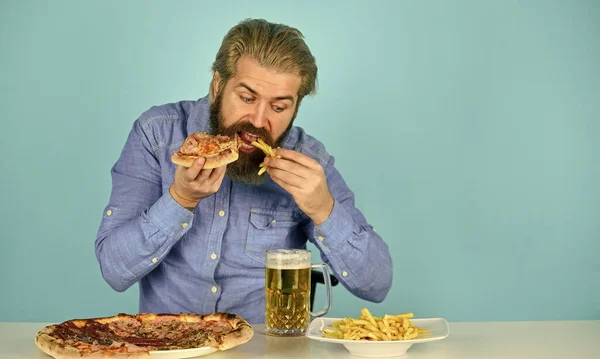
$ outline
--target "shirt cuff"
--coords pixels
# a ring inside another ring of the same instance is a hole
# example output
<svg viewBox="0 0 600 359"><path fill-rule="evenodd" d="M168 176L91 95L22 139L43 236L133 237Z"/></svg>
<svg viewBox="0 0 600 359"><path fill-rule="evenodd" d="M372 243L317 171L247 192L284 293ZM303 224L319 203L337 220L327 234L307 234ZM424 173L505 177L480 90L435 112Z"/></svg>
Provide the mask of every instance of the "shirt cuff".
<svg viewBox="0 0 600 359"><path fill-rule="evenodd" d="M334 200L334 205L332 211L327 219L319 225L314 225L314 243L327 254L327 250L334 250L343 244L346 240L352 236L353 229L355 224L351 216L340 203Z"/></svg>
<svg viewBox="0 0 600 359"><path fill-rule="evenodd" d="M169 236L179 238L188 231L191 226L192 222L194 216L192 212L182 206L174 200L170 193L166 192L148 211L148 219L158 227L161 231Z"/></svg>

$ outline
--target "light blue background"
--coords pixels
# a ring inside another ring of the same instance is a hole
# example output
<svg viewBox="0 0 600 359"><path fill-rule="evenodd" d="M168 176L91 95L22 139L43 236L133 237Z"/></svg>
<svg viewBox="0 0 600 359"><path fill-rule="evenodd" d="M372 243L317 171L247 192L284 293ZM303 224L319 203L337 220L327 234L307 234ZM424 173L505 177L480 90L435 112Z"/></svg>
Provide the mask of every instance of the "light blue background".
<svg viewBox="0 0 600 359"><path fill-rule="evenodd" d="M381 305L355 299L341 286L335 288L332 316L357 316L363 306L378 315L411 311L420 317L443 317L451 321L600 319L600 2L596 1L168 1L13 1L0 2L0 104L2 164L0 168L0 321L53 321L137 311L138 286L117 294L102 280L94 254L94 239L110 190L109 170L117 158L135 118L152 105L205 96L210 78L210 67L225 31L245 17L261 17L299 27L317 59L320 74L318 95L304 101L296 123L324 142L357 197L357 205L391 247L395 266L392 291ZM317 301L324 301L320 286Z"/></svg>

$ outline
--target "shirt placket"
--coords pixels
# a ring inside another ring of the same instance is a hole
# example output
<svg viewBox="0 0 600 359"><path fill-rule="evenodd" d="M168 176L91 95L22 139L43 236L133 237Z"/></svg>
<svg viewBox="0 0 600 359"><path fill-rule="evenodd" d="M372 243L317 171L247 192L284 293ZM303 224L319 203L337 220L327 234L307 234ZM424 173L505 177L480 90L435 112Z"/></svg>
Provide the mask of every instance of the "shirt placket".
<svg viewBox="0 0 600 359"><path fill-rule="evenodd" d="M225 177L219 191L215 195L215 204L212 212L213 217L211 229L208 240L207 248L204 261L205 264L202 272L207 274L207 279L210 284L208 289L210 292L204 297L208 299L203 302L203 313L212 313L216 312L216 305L221 295L222 289L220 284L215 281L215 271L221 256L222 241L229 215L229 205L230 189L231 181Z"/></svg>

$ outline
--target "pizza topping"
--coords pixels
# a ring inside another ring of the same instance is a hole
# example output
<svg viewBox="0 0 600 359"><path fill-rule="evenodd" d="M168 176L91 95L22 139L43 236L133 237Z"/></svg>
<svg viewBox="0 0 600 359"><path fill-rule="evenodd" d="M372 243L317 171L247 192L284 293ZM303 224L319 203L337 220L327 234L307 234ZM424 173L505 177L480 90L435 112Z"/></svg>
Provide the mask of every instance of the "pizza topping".
<svg viewBox="0 0 600 359"><path fill-rule="evenodd" d="M229 137L220 135L212 136L205 133L193 133L192 135L188 136L180 148L178 153L185 155L195 155L202 156L215 154L227 148L231 147L231 141Z"/></svg>
<svg viewBox="0 0 600 359"><path fill-rule="evenodd" d="M109 324L109 328L114 331L117 336L127 336L132 334L136 332L140 328L141 324L139 321L133 318L124 318L124 319L113 322Z"/></svg>
<svg viewBox="0 0 600 359"><path fill-rule="evenodd" d="M130 336L132 337L128 337L120 338L123 340L129 343L130 343L134 344L138 346L157 347L164 346L170 343L164 338L158 338L140 337Z"/></svg>
<svg viewBox="0 0 600 359"><path fill-rule="evenodd" d="M71 339L77 341L91 344L96 340L106 343L107 335L112 334L110 329L105 325L101 323L93 321L88 321L81 327L79 327L72 322L68 321L61 324L56 327L54 333L56 337L65 341Z"/></svg>
<svg viewBox="0 0 600 359"><path fill-rule="evenodd" d="M217 135L216 134L215 138L218 142L223 143L229 142L230 141L230 137L229 136Z"/></svg>
<svg viewBox="0 0 600 359"><path fill-rule="evenodd" d="M212 332L220 334L221 333L225 333L229 332L233 329L231 325L227 322L221 321L210 321L206 323Z"/></svg>
<svg viewBox="0 0 600 359"><path fill-rule="evenodd" d="M91 320L86 321L83 326L79 327L72 322L66 322L56 326L54 333L56 337L74 345L80 349L90 350L94 351L93 347L98 345L113 348L122 348L125 352L128 347L126 343L139 347L158 348L169 348L176 347L180 349L192 348L205 345L208 340L207 332L211 332L215 335L230 332L234 328L226 322L214 321L182 322L171 316L160 316L151 322L143 323L133 318L126 318L112 322L108 324L104 324Z"/></svg>
<svg viewBox="0 0 600 359"><path fill-rule="evenodd" d="M219 145L219 141L214 141L210 138L196 133L187 137L185 141L180 148L179 153L187 155L209 155L217 153L221 150L221 146ZM223 136L219 136L220 138L225 137Z"/></svg>

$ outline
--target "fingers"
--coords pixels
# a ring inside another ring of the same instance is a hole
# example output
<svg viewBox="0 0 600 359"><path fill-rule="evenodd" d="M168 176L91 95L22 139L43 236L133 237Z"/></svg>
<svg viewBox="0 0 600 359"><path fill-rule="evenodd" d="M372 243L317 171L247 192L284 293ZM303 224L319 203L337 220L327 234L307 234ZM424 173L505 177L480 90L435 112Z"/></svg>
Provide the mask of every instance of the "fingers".
<svg viewBox="0 0 600 359"><path fill-rule="evenodd" d="M282 188L289 193L295 198L295 197L300 189L296 187L291 185L284 181L279 178L273 177L271 177L272 180Z"/></svg>
<svg viewBox="0 0 600 359"><path fill-rule="evenodd" d="M205 169L201 169L196 178L195 178L190 182L195 182L199 184L205 183L211 185L217 182L221 182L225 174L226 170L226 165L217 168Z"/></svg>
<svg viewBox="0 0 600 359"><path fill-rule="evenodd" d="M198 176L192 181L201 182L205 182L210 176L213 171L213 169L203 169L199 172Z"/></svg>
<svg viewBox="0 0 600 359"><path fill-rule="evenodd" d="M197 182L202 183L204 182L213 183L217 181L222 180L226 171L226 166L222 166L217 168L211 169L204 169L203 167L205 163L205 158L200 157L188 168L183 168L180 166L175 170L183 173L184 179L188 182Z"/></svg>
<svg viewBox="0 0 600 359"><path fill-rule="evenodd" d="M205 162L205 158L199 157L201 158L196 159L193 164L189 168L185 169L183 175L185 179L189 182L190 182L194 181L201 171L203 167Z"/></svg>
<svg viewBox="0 0 600 359"><path fill-rule="evenodd" d="M218 167L212 170L212 172L208 178L208 181L213 183L218 181L222 181L226 172L227 165L226 167L226 165Z"/></svg>
<svg viewBox="0 0 600 359"><path fill-rule="evenodd" d="M268 168L273 168L292 173L297 176L305 179L309 178L312 172L314 171L307 167L292 160L281 158L281 159L270 157L266 157L264 161Z"/></svg>
<svg viewBox="0 0 600 359"><path fill-rule="evenodd" d="M267 167L267 172L270 175L271 179L286 189L287 189L285 185L298 188L303 188L306 182L306 178L301 177L291 172L272 167Z"/></svg>
<svg viewBox="0 0 600 359"><path fill-rule="evenodd" d="M282 148L278 148L274 150L276 155L281 156L282 159L287 159L309 168L314 169L321 167L319 163L313 159L299 152Z"/></svg>

